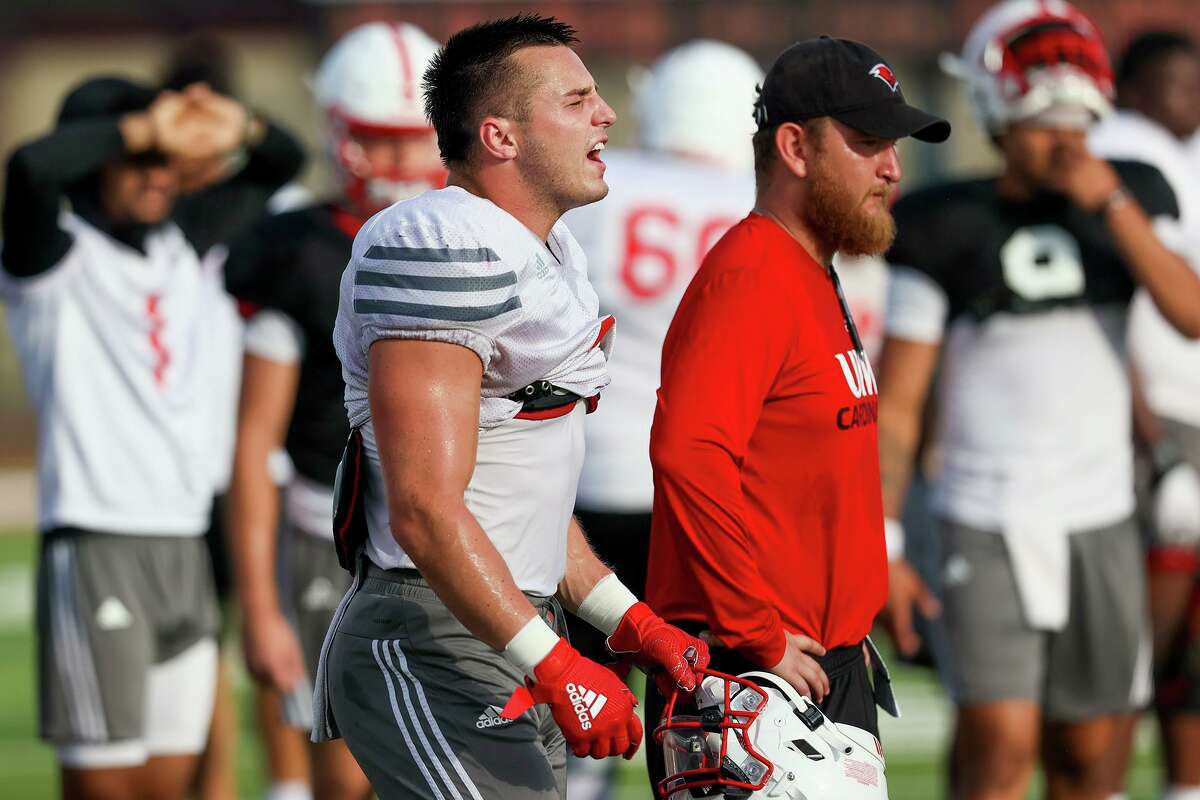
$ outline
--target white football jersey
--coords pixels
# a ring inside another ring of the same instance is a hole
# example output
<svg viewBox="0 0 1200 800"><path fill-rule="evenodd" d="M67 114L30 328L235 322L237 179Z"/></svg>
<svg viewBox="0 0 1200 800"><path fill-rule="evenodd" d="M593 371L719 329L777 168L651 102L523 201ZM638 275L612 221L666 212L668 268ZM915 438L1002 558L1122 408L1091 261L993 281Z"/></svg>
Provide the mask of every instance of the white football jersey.
<svg viewBox="0 0 1200 800"><path fill-rule="evenodd" d="M1098 156L1139 161L1155 166L1171 184L1180 208L1180 219L1156 221L1156 229L1163 241L1185 257L1194 268L1200 268L1200 145L1181 142L1160 125L1136 112L1120 110L1098 124L1090 133L1089 144ZM1129 354L1136 368L1148 403L1156 414L1200 427L1200 343L1184 337L1167 322L1144 289L1138 289L1131 306L1128 331Z"/></svg>
<svg viewBox="0 0 1200 800"><path fill-rule="evenodd" d="M465 495L467 506L504 558L521 590L553 595L565 569L566 534L583 455L582 408L552 421L514 420L521 406L506 396L535 381L545 380L584 397L594 397L608 382L606 362L612 323L598 317L598 299L588 282L584 254L561 219L543 242L505 210L460 188L447 187L392 206L370 219L355 238L351 260L342 278L339 310L334 337L346 384L345 399L351 426L363 425L370 462L366 504L370 541L367 555L381 568L414 567L391 534L368 400L368 350L380 338L399 338L455 343L475 351L483 365L477 463Z"/></svg>
<svg viewBox="0 0 1200 800"><path fill-rule="evenodd" d="M64 213L59 224L75 238L65 258L48 271L25 279L0 271L0 290L7 304L9 329L23 367L26 388L38 413L39 527L44 530L64 525L120 534L197 535L206 530L214 485L212 371L215 367L210 338L211 302L221 293L214 273L204 273L193 248L176 226L168 224L147 235L145 255L118 242L75 215Z"/></svg>
<svg viewBox="0 0 1200 800"><path fill-rule="evenodd" d="M733 172L699 161L651 151L606 150L604 158L610 193L603 201L568 212L565 218L588 256L590 280L600 298L601 313L614 315L620 331L609 365L612 382L586 427L587 452L578 493L580 508L613 513L649 513L653 497L652 472L649 456L649 437L660 379L660 356L665 335L680 299L708 250L754 207L754 175L749 172Z"/></svg>

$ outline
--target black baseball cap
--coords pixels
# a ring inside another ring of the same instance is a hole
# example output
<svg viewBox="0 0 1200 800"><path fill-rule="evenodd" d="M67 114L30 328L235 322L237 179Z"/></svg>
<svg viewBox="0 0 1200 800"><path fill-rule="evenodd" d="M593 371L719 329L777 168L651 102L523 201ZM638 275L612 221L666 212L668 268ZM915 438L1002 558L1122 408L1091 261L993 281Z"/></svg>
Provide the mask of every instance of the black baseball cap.
<svg viewBox="0 0 1200 800"><path fill-rule="evenodd" d="M859 131L885 139L896 139L908 136L927 142L943 142L950 136L951 128L947 121L907 104L894 71L874 50L858 42L821 36L796 43L780 54L766 75L755 105L755 118L760 130L787 122L799 122L819 117L831 117Z"/></svg>

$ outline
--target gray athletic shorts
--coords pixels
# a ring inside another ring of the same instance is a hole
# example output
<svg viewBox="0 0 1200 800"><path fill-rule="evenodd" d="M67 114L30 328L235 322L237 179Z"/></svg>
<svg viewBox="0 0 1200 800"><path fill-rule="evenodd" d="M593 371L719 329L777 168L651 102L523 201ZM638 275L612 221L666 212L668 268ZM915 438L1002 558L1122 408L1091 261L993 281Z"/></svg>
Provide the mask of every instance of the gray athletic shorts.
<svg viewBox="0 0 1200 800"><path fill-rule="evenodd" d="M1039 703L1047 720L1078 721L1139 708L1148 700L1150 664L1143 561L1137 530L1132 518L1104 528L1072 534L1069 541L1070 563L1069 620L1064 630L1052 632L1031 629L1025 621L1009 554L1003 536L950 521L943 521L943 616L948 638L948 656L941 665L942 677L954 701L961 706L1005 700L1029 700Z"/></svg>
<svg viewBox="0 0 1200 800"><path fill-rule="evenodd" d="M294 528L285 527L282 558L283 566L280 583L285 612L297 633L306 667L307 679L283 697L283 717L289 725L307 730L312 728L312 688L323 642L334 614L352 579L349 573L339 565L332 540L321 538Z"/></svg>
<svg viewBox="0 0 1200 800"><path fill-rule="evenodd" d="M42 738L60 745L113 742L141 739L145 735L147 676L153 666L168 661L204 639L214 637L218 629L218 612L209 558L203 537L166 537L123 535L57 529L43 535L37 578L38 677L40 702L39 732Z"/></svg>
<svg viewBox="0 0 1200 800"><path fill-rule="evenodd" d="M467 631L416 572L405 570L382 570L369 564L361 586L349 601L330 643L325 665L330 707L341 733L381 800L425 798L447 800L561 800L565 795L565 741L547 706L538 705L515 721L504 721L498 714L524 677L499 654ZM544 619L562 635L566 634L562 610L553 598L528 596Z"/></svg>

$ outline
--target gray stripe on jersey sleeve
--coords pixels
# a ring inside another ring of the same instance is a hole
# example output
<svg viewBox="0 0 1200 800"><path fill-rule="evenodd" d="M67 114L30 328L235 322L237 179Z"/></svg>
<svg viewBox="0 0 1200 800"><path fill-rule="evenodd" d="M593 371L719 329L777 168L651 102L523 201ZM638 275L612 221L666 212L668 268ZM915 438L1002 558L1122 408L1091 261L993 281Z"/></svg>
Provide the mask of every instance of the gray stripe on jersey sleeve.
<svg viewBox="0 0 1200 800"><path fill-rule="evenodd" d="M512 271L490 276L469 276L463 277L396 274L363 270L357 270L355 274L355 284L359 286L370 286L448 292L485 292L517 285L516 273Z"/></svg>
<svg viewBox="0 0 1200 800"><path fill-rule="evenodd" d="M475 322L490 319L521 307L520 296L514 296L501 303L484 306L462 307L420 304L378 299L354 299L354 312L361 314L379 314L459 322Z"/></svg>
<svg viewBox="0 0 1200 800"><path fill-rule="evenodd" d="M428 248L372 245L364 254L364 259L435 263L469 263L496 262L500 260L496 253L490 248Z"/></svg>

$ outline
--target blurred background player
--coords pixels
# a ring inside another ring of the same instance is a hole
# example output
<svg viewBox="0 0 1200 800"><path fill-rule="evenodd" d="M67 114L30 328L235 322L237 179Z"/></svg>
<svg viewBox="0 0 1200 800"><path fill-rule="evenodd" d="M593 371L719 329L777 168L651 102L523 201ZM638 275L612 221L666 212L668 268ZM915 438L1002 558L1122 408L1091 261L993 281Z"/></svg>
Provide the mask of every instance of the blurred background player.
<svg viewBox="0 0 1200 800"><path fill-rule="evenodd" d="M640 150L605 150L606 177L610 190L604 201L569 211L565 220L588 256L588 274L600 300L601 313L614 315L620 327L619 343L608 363L613 382L604 393L602 407L585 428L586 451L575 511L592 547L639 599L644 598L653 486L648 444L659 379L661 345L678 302L708 249L754 205L752 102L764 72L746 52L715 40L696 40L671 50L634 81L634 104ZM614 762L572 758L568 763L570 800L603 797ZM572 641L587 658L610 661L601 632L572 618Z"/></svg>
<svg viewBox="0 0 1200 800"><path fill-rule="evenodd" d="M231 516L244 621L243 639L247 666L255 679L270 690L285 693L288 721L307 730L311 727L311 688L322 639L351 577L338 563L332 541L332 483L347 431L341 371L331 336L338 309L338 288L357 230L369 216L391 204L443 185L446 173L439 156L435 134L424 113L419 80L438 45L412 24L377 22L355 28L340 39L320 63L313 89L324 117L328 153L341 180L342 193L331 201L264 219L233 245L226 266L226 285L252 314L247 325ZM368 797L371 787L341 740L312 746L312 793L318 800ZM269 470L270 453L283 446L294 466L294 476L279 497ZM280 787L273 796L281 800L306 789Z"/></svg>
<svg viewBox="0 0 1200 800"><path fill-rule="evenodd" d="M1182 337L1161 315L1144 289L1137 291L1131 307L1128 332L1130 365L1135 377L1134 430L1145 455L1149 480L1140 497L1149 540L1148 581L1156 673L1156 698L1165 748L1168 800L1200 799L1200 662L1198 649L1197 544L1200 534L1200 404L1200 344ZM1116 79L1117 111L1089 131L1089 144L1098 155L1144 162L1157 168L1171 185L1179 204L1181 217L1158 225L1160 235L1195 268L1200 265L1200 167L1188 148L1200 127L1200 53L1191 39L1178 33L1154 30L1133 38L1119 60ZM1125 767L1138 715L1128 716L1122 734L1122 754L1112 764Z"/></svg>
<svg viewBox="0 0 1200 800"><path fill-rule="evenodd" d="M1114 733L1114 716L1133 709L1147 696L1149 662L1140 550L1133 514L1129 386L1124 359L1125 316L1136 283L1144 286L1165 317L1188 336L1200 336L1200 278L1154 234L1151 219L1179 216L1174 193L1158 171L1147 165L1099 160L1086 149L1086 129L1111 110L1112 74L1100 36L1090 21L1065 3L1016 0L993 7L972 29L956 68L969 82L975 113L1005 159L998 178L939 185L901 200L896 209L899 236L888 257L894 265L880 380L880 436L885 512L898 520L929 386L938 364L943 463L932 495L944 535L944 620L950 644L944 677L958 711L953 770L956 798L1023 798L1042 748L1050 798L1104 797L1108 790L1105 762ZM893 610L912 601L893 578L890 601Z"/></svg>
<svg viewBox="0 0 1200 800"><path fill-rule="evenodd" d="M41 735L56 746L65 797L182 797L192 779L208 732L216 677L216 622L212 574L201 536L209 524L217 415L208 387L222 365L208 343L209 322L222 294L215 274L201 266L200 254L237 231L242 201L272 192L298 172L304 157L290 136L202 84L163 94L123 79L99 78L85 82L66 97L54 131L16 150L8 162L0 282L29 392L39 410L39 526L43 533L38 608Z"/></svg>
<svg viewBox="0 0 1200 800"><path fill-rule="evenodd" d="M231 478L242 355L242 322L234 299L222 292L210 306L207 340L217 367L207 385L211 393L215 414L213 440L214 499L205 541L212 565L220 615L218 678L212 723L196 781L198 800L231 800L237 796L236 773L238 720L231 669L225 645L236 621L228 541L228 511L226 499ZM234 98L235 57L223 39L199 34L183 41L173 53L162 83L164 90L180 91L201 83L219 94ZM280 196L294 196L296 183L290 182L277 190L273 186L245 187L231 203L228 194L219 191L212 202L204 190L191 196L187 202L208 218L222 221L229 236L277 205ZM220 286L228 246L220 231L214 231L206 250L199 253L203 270ZM271 774L287 770L286 744L264 727L264 744ZM297 735L290 748L304 759L304 743ZM259 702L258 717L267 718ZM293 762L305 767L303 760Z"/></svg>

